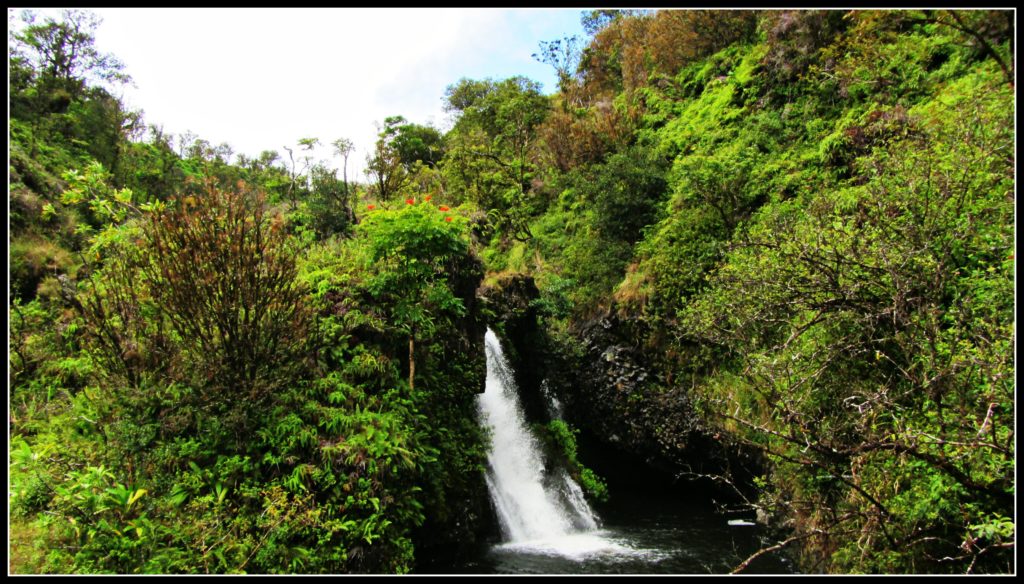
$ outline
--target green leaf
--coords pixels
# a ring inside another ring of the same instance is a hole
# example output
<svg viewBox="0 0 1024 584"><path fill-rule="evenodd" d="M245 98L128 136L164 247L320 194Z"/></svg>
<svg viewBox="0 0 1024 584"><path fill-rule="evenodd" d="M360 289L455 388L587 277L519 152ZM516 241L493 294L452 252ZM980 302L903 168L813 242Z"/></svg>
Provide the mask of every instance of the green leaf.
<svg viewBox="0 0 1024 584"><path fill-rule="evenodd" d="M139 489L133 492L127 502L126 507L130 509L131 505L148 492L147 489Z"/></svg>

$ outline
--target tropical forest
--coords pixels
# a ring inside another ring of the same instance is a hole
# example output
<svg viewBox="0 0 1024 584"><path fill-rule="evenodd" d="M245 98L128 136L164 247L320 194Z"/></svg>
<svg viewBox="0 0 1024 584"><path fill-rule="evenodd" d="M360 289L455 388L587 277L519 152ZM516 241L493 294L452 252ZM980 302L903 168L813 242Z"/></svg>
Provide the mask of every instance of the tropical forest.
<svg viewBox="0 0 1024 584"><path fill-rule="evenodd" d="M8 572L24 574L1015 574L1015 10L604 10L578 11L583 33L540 41L531 57L557 76L550 92L528 76L454 77L438 100L452 120L444 127L399 112L380 120L362 172L352 171L352 137L301 136L284 148L247 156L192 134L173 134L119 97L116 88L133 79L122 57L98 48L99 16L87 10L9 12L8 111ZM331 160L313 157L314 147L330 149Z"/></svg>

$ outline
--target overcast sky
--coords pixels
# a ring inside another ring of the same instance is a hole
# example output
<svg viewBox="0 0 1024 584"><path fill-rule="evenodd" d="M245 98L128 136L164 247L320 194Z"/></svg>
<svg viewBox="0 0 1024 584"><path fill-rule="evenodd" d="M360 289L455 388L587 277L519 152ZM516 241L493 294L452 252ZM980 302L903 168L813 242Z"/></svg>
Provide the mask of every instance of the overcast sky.
<svg viewBox="0 0 1024 584"><path fill-rule="evenodd" d="M521 74L542 83L545 94L555 91L554 69L531 58L541 42L581 33L580 9L365 9L343 8L324 9L92 8L104 20L96 34L97 49L120 57L136 85L122 90L127 107L144 110L146 123L157 124L176 136L189 130L214 145L226 142L238 153L254 156L267 149L286 155L282 146L294 147L301 137L318 137L325 146L340 136L354 140L357 150L349 159L349 179L364 180L365 156L377 136L375 125L389 115L403 115L411 122L448 129L448 118L441 106L445 88L463 77L500 79ZM331 157L329 145L316 152L319 158Z"/></svg>

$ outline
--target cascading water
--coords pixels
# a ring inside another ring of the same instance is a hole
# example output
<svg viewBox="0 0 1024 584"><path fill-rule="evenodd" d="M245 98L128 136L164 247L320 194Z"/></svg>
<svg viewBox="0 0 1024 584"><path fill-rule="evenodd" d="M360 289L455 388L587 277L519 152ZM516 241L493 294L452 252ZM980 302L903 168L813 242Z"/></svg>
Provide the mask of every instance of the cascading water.
<svg viewBox="0 0 1024 584"><path fill-rule="evenodd" d="M510 368L505 359L498 338L489 328L486 334L487 375L485 393L478 397L482 423L490 430L492 444L488 457L489 466L486 480L507 544L565 556L583 556L593 553L624 549L620 545L599 537L597 518L585 499L579 486L563 468L546 472L544 459L536 439L527 426Z"/></svg>
<svg viewBox="0 0 1024 584"><path fill-rule="evenodd" d="M600 526L581 489L564 468L546 460L525 419L511 371L495 333L488 328L485 338L487 373L485 392L478 396L480 420L491 435L486 481L503 534L504 543L492 546L468 569L475 571L518 574L589 573L699 573L728 571L760 545L756 539L742 540L739 546L736 537L753 532L722 532L735 529L700 507L680 507L681 501L653 493L637 497L621 490L604 510L608 515L608 525ZM549 389L542 384L541 391L547 402L549 417L561 419L562 408Z"/></svg>

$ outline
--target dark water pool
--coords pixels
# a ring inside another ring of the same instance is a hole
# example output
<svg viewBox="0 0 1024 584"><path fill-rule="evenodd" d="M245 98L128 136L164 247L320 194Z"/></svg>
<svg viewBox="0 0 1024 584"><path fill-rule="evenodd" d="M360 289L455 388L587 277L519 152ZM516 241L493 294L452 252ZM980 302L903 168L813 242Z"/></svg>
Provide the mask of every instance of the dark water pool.
<svg viewBox="0 0 1024 584"><path fill-rule="evenodd" d="M491 545L472 561L451 568L451 574L725 574L763 547L776 543L762 526L729 524L743 520L751 524L753 517L722 513L715 501L716 494L699 485L676 482L627 456L602 447L580 442L580 453L592 468L607 481L611 497L607 503L593 505L601 524L599 530L565 537L557 540ZM743 574L780 574L795 573L794 563L778 553L769 553L754 560Z"/></svg>
<svg viewBox="0 0 1024 584"><path fill-rule="evenodd" d="M465 565L453 567L452 573L501 574L724 574L762 547L771 544L760 526L729 525L730 519L705 506L709 501L686 501L661 493L627 497L620 492L618 501L598 509L603 524L598 531L571 535L553 540L495 545L483 552L481 556ZM753 562L744 573L780 574L795 572L790 562L777 556L764 555Z"/></svg>

